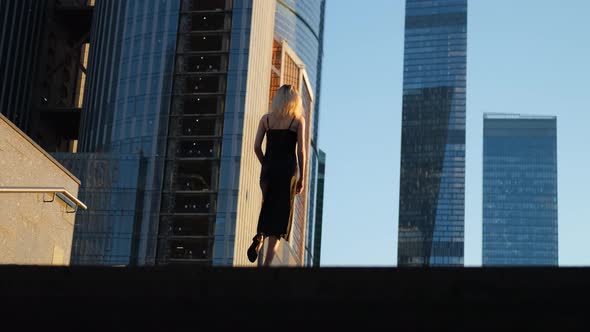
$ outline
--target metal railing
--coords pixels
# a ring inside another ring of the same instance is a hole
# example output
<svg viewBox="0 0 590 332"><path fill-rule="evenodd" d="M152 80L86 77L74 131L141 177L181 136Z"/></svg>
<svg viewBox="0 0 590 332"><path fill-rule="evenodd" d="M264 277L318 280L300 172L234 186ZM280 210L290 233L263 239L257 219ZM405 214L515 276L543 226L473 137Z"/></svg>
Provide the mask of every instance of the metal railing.
<svg viewBox="0 0 590 332"><path fill-rule="evenodd" d="M56 196L66 203L69 206L74 210L66 210L67 213L75 213L79 207L87 210L87 206L63 187L0 187L0 193L34 193L53 194L52 199L48 200L44 198L44 202L53 202Z"/></svg>

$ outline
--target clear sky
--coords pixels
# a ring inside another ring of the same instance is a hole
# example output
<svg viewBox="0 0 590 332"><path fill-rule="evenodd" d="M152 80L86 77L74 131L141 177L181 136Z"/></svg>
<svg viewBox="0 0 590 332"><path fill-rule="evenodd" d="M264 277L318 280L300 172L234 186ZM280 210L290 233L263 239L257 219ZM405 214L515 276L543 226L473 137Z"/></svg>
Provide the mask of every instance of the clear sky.
<svg viewBox="0 0 590 332"><path fill-rule="evenodd" d="M559 266L590 265L590 117L590 0L468 0L467 107L465 244L465 266L481 266L482 198L482 129L484 112L557 115ZM395 266L397 262L397 243L403 64L404 0L327 0L326 13L319 145L327 154L321 261L321 266Z"/></svg>

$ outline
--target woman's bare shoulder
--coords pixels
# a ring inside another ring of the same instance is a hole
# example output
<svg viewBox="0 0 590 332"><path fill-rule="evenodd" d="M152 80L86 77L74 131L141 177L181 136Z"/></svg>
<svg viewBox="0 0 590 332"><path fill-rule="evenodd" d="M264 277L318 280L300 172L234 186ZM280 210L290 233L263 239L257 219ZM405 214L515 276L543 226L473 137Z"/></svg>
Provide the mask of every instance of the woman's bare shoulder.
<svg viewBox="0 0 590 332"><path fill-rule="evenodd" d="M305 117L303 116L298 116L296 119L297 124L300 125L304 125L305 123Z"/></svg>

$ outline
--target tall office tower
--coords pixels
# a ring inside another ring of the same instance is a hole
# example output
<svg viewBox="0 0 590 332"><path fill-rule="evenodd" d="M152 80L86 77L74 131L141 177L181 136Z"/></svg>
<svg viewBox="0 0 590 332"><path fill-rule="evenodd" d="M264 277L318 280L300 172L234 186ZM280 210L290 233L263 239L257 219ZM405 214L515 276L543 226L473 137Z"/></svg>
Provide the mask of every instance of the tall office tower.
<svg viewBox="0 0 590 332"><path fill-rule="evenodd" d="M275 3L271 1L192 0L172 1L127 1L96 1L89 59L89 75L81 124L78 156L70 156L72 167L86 173L87 186L81 186L85 199L93 203L85 214L80 215L75 232L72 264L133 264L144 265L182 263L213 265L238 265L247 263L246 250L255 231L260 199L258 180L260 167L252 150L254 135L260 117L267 109Z"/></svg>
<svg viewBox="0 0 590 332"><path fill-rule="evenodd" d="M292 247L303 264L308 266L313 265L315 252L319 252L320 248L314 248L322 242L315 239L322 236L316 232L321 230L321 225L315 225L323 219L317 213L316 205L323 199L318 191L319 145L320 94L323 52L325 5L325 0L277 0L275 20L275 51L273 71L271 75L271 98L282 83L290 83L300 87L306 110L305 114L308 126L310 150L308 148L309 163L308 168L307 191L296 197L295 206L295 218L293 226ZM292 65L283 68L289 71L283 71L284 75L281 80L280 53L282 49L288 50L286 57L285 65ZM289 55L294 55L295 61Z"/></svg>
<svg viewBox="0 0 590 332"><path fill-rule="evenodd" d="M527 116L512 114L484 114L483 166L483 256L482 265L487 266L518 266L539 265L558 266L558 259L557 171L556 130L556 118L551 116Z"/></svg>
<svg viewBox="0 0 590 332"><path fill-rule="evenodd" d="M318 166L317 196L316 205L315 224L315 228L314 232L315 234L314 241L313 266L320 267L321 249L322 230L323 208L323 202L325 179L326 155L324 151L320 149L319 151Z"/></svg>
<svg viewBox="0 0 590 332"><path fill-rule="evenodd" d="M92 30L88 77L81 123L79 153L58 156L83 182L80 196L89 202L89 209L78 216L74 235L72 264L139 265L166 264L196 264L226 266L250 265L245 254L256 229L261 200L259 184L260 165L252 149L259 118L267 111L270 98L273 48L278 45L273 32L277 5L275 1L189 0L162 1L150 0L96 1ZM280 60L286 64L279 71L279 79L286 83L297 77L307 116L313 115L314 91L305 71L306 66L289 47L286 39L281 42ZM290 240L280 259L283 264L303 265L303 242Z"/></svg>
<svg viewBox="0 0 590 332"><path fill-rule="evenodd" d="M398 266L462 266L464 254L464 195L465 171L466 76L467 0L406 0L403 94L399 217Z"/></svg>
<svg viewBox="0 0 590 332"><path fill-rule="evenodd" d="M90 29L94 0L0 0L0 111L31 137L46 151L75 151L76 147L81 107L85 81Z"/></svg>

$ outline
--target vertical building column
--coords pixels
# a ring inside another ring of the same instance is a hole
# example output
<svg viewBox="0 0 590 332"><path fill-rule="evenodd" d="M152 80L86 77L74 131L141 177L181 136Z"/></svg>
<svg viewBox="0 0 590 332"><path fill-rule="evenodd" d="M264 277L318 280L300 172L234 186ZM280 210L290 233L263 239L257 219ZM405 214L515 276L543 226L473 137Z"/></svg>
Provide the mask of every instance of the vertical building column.
<svg viewBox="0 0 590 332"><path fill-rule="evenodd" d="M246 251L255 233L261 204L261 194L258 180L260 175L260 165L253 151L253 144L259 120L268 108L271 63L272 55L272 40L274 23L275 1L235 1L233 10L230 53L226 101L226 110L224 116L221 162L213 260L213 266L251 265L247 260Z"/></svg>
<svg viewBox="0 0 590 332"><path fill-rule="evenodd" d="M225 101L228 72L230 33L232 26L232 1L223 0L195 1L183 0L181 6L175 64L173 97L170 114L160 218L157 264L197 264L210 265L212 261L219 181L220 158L224 125Z"/></svg>

